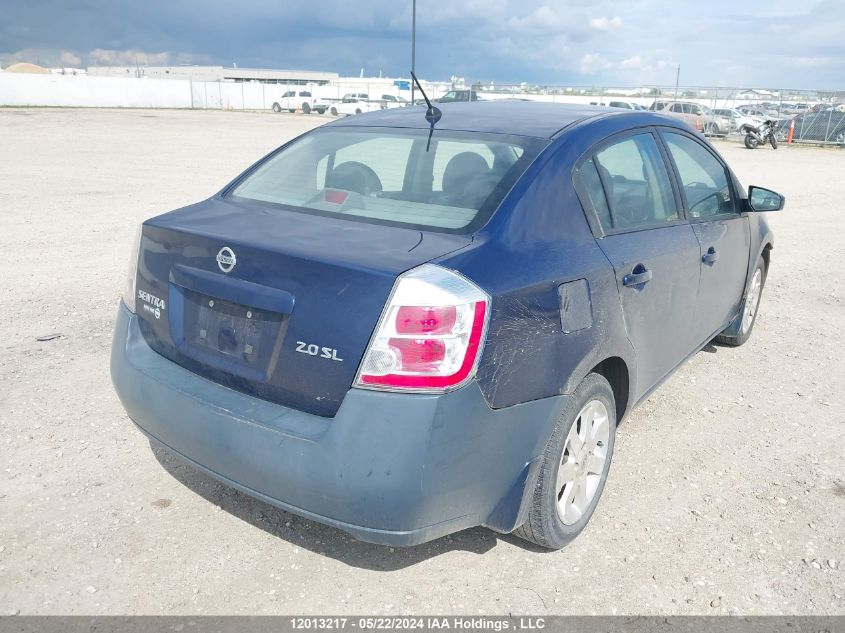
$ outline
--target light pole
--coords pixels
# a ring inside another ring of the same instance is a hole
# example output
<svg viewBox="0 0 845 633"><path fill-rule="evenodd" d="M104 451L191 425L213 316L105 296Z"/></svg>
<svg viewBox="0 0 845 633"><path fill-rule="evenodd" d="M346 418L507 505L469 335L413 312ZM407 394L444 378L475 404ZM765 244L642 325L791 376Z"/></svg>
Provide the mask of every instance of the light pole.
<svg viewBox="0 0 845 633"><path fill-rule="evenodd" d="M416 70L415 65L415 35L416 27L415 29L416 21L416 0L412 0L412 28L411 51L411 72L415 74ZM415 92L413 79L411 82L411 105L414 105L414 92Z"/></svg>

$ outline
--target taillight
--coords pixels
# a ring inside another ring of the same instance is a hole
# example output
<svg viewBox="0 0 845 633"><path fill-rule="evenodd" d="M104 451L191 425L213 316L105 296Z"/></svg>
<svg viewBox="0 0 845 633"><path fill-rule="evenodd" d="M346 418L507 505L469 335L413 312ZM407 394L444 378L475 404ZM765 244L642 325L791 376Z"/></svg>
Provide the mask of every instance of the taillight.
<svg viewBox="0 0 845 633"><path fill-rule="evenodd" d="M485 335L490 303L488 296L474 284L459 274L432 264L425 264L400 276L397 280L362 362L356 382L356 386L376 389L439 392L455 389L467 383L475 374Z"/></svg>
<svg viewBox="0 0 845 633"><path fill-rule="evenodd" d="M139 225L134 236L129 262L124 290L122 297L125 305L132 313L135 313L136 287L136 281L138 261L140 251L141 231L141 225Z"/></svg>

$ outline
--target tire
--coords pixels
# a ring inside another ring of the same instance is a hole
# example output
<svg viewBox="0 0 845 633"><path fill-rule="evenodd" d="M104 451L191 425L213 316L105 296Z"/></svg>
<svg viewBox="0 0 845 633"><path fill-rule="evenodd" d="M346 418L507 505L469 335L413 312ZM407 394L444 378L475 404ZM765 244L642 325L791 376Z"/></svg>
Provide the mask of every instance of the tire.
<svg viewBox="0 0 845 633"><path fill-rule="evenodd" d="M280 113L282 109L279 103L275 102L274 102L272 106L273 111L277 113Z"/></svg>
<svg viewBox="0 0 845 633"><path fill-rule="evenodd" d="M318 114L321 115L325 114L326 110L326 108L324 107L316 107L315 109Z"/></svg>
<svg viewBox="0 0 845 633"><path fill-rule="evenodd" d="M333 116L337 116L338 114L336 107L331 107L330 110L331 115Z"/></svg>
<svg viewBox="0 0 845 633"><path fill-rule="evenodd" d="M840 146L841 146L845 147L845 132L841 132L837 134L835 138L835 142Z"/></svg>
<svg viewBox="0 0 845 633"><path fill-rule="evenodd" d="M749 340L759 311L760 302L767 274L766 264L762 257L759 257L752 275L752 280L742 302L742 312L740 316L742 324L737 336L718 335L715 339L717 343L733 347L739 347Z"/></svg>
<svg viewBox="0 0 845 633"><path fill-rule="evenodd" d="M749 134L745 135L744 143L747 149L756 149L759 144L758 140L753 136Z"/></svg>
<svg viewBox="0 0 845 633"><path fill-rule="evenodd" d="M704 131L705 136L712 137L716 136L718 133L718 129L715 124L711 123L706 123Z"/></svg>
<svg viewBox="0 0 845 633"><path fill-rule="evenodd" d="M362 112L363 111L359 108L356 108L355 113L356 115L360 115Z"/></svg>
<svg viewBox="0 0 845 633"><path fill-rule="evenodd" d="M609 383L603 376L593 373L587 376L578 387L557 422L545 450L527 519L513 534L547 549L560 549L569 543L583 530L596 508L608 476L615 441L616 421L616 409L614 395ZM593 429L592 449L584 448L587 453L582 453L578 443L584 444L580 438L589 428ZM573 480L564 481L567 477L560 472L563 460L573 472ZM597 422L595 426L583 423L589 420ZM578 486L579 479L583 481L583 486ZM559 483L558 475L564 477Z"/></svg>
<svg viewBox="0 0 845 633"><path fill-rule="evenodd" d="M302 105L302 113L307 115L311 113L312 110L310 104L306 103L305 101Z"/></svg>
<svg viewBox="0 0 845 633"><path fill-rule="evenodd" d="M295 114L296 110L295 108L290 108L289 107L288 112L293 114L294 112Z"/></svg>
<svg viewBox="0 0 845 633"><path fill-rule="evenodd" d="M769 139L770 143L773 149L778 149L778 139L777 141L775 134L770 134Z"/></svg>

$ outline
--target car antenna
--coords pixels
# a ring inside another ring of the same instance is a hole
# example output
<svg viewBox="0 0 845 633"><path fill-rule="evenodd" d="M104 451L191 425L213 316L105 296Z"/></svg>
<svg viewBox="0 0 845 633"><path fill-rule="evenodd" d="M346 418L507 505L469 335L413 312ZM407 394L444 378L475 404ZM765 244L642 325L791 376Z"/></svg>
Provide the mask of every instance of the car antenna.
<svg viewBox="0 0 845 633"><path fill-rule="evenodd" d="M433 133L435 124L441 119L442 115L441 110L433 105L426 94L421 85L414 72L411 70L411 75L414 81L424 98L428 107L424 118L429 122L430 128L426 150L427 153L429 151L431 138Z"/></svg>

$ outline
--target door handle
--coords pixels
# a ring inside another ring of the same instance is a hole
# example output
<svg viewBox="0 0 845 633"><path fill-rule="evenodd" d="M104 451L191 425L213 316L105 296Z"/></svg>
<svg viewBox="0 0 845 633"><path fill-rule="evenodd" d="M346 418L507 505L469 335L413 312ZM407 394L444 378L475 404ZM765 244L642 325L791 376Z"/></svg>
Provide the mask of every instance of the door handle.
<svg viewBox="0 0 845 633"><path fill-rule="evenodd" d="M633 268L631 273L624 276L623 279L623 285L627 287L634 287L641 286L649 282L652 278L652 271L647 269L644 265L639 264Z"/></svg>
<svg viewBox="0 0 845 633"><path fill-rule="evenodd" d="M714 247L710 247L706 253L702 256L702 260L704 263L712 266L718 259L718 253Z"/></svg>

